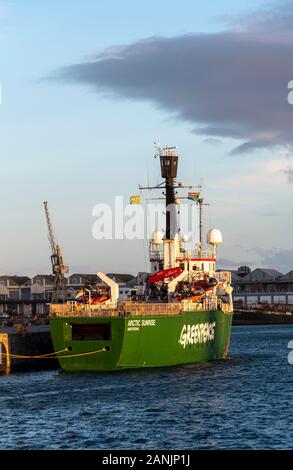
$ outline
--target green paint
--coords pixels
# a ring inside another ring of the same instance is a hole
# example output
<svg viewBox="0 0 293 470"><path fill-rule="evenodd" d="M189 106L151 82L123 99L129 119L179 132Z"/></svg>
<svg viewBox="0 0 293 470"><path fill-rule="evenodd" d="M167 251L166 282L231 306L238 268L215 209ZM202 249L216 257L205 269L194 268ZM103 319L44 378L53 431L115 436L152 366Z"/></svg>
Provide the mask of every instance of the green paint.
<svg viewBox="0 0 293 470"><path fill-rule="evenodd" d="M55 351L59 351L67 347L72 350L59 355L75 355L107 348L109 350L91 355L68 358L59 358L60 365L66 371L109 371L130 368L155 367L202 362L224 358L228 350L231 329L232 313L228 314L221 311L205 311L203 312L185 312L177 316L138 316L116 317L58 317L50 319L51 333ZM110 324L110 340L72 340L72 325L76 324L89 325L96 325L103 323Z"/></svg>

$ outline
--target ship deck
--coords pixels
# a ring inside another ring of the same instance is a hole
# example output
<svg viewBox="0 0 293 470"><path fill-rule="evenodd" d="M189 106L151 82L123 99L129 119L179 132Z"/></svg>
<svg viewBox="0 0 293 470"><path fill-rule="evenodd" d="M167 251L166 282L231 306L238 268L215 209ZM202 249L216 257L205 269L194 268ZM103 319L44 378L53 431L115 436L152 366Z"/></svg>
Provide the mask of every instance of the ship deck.
<svg viewBox="0 0 293 470"><path fill-rule="evenodd" d="M126 301L122 302L116 306L109 304L105 306L86 304L79 305L74 302L69 302L65 304L50 304L50 317L108 317L143 316L176 316L180 315L185 311L191 311L196 312L221 310L225 313L231 313L231 308L229 304L214 296L205 299L201 302L192 302L188 300L184 300L180 302L169 303L155 302L138 302Z"/></svg>

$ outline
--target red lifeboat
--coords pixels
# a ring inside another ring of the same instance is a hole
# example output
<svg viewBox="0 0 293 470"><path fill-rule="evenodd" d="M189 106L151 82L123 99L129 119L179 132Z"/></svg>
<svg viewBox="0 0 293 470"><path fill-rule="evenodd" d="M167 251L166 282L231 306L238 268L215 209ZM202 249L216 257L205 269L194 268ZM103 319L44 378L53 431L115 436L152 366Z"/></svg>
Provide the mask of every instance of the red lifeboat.
<svg viewBox="0 0 293 470"><path fill-rule="evenodd" d="M163 270L161 270L157 272L150 276L147 282L148 285L152 285L153 283L158 282L164 279L171 278L175 278L181 274L183 270L179 267L173 267L175 268L170 268Z"/></svg>
<svg viewBox="0 0 293 470"><path fill-rule="evenodd" d="M104 302L110 298L106 295L102 295L104 296L97 297L92 299L92 304L96 304Z"/></svg>
<svg viewBox="0 0 293 470"><path fill-rule="evenodd" d="M212 278L208 278L201 280L197 281L194 283L194 287L198 287L203 289L206 291L210 291L215 287L217 286L218 282L216 279L211 277Z"/></svg>

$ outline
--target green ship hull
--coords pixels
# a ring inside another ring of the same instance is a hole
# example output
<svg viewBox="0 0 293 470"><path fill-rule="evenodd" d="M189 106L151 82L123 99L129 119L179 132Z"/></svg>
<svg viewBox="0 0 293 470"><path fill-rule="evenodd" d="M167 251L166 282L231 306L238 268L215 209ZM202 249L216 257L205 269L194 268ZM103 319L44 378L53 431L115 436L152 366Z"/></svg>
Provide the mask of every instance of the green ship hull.
<svg viewBox="0 0 293 470"><path fill-rule="evenodd" d="M111 371L134 368L171 366L204 362L222 359L227 356L229 344L232 319L232 313L225 313L219 310L212 311L187 311L175 316L162 316L152 315L116 317L103 316L97 317L71 316L50 318L51 334L55 351L61 366L65 371Z"/></svg>

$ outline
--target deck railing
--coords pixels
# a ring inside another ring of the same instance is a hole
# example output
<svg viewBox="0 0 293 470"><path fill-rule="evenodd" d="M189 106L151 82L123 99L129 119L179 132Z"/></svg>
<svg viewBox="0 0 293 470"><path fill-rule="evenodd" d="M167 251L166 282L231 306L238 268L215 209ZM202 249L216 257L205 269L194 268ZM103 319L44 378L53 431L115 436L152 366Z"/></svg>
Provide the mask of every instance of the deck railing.
<svg viewBox="0 0 293 470"><path fill-rule="evenodd" d="M113 317L121 316L125 317L130 316L172 316L181 315L183 311L211 311L220 309L227 313L233 309L229 304L223 302L215 295L209 295L200 302L193 302L187 299L181 302L167 303L145 302L141 303L139 302L125 301L117 306L111 305L98 308L95 306L87 304L78 305L74 302L69 302L66 304L51 304L50 309L50 316L53 317Z"/></svg>
<svg viewBox="0 0 293 470"><path fill-rule="evenodd" d="M214 258L213 252L210 250L201 251L201 253L200 254L198 250L185 250L185 251L177 255L177 259L194 258L204 259L208 258Z"/></svg>

